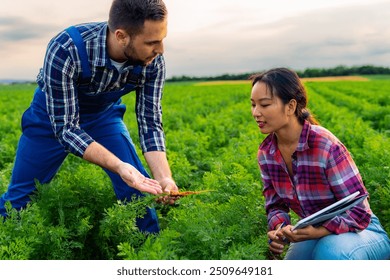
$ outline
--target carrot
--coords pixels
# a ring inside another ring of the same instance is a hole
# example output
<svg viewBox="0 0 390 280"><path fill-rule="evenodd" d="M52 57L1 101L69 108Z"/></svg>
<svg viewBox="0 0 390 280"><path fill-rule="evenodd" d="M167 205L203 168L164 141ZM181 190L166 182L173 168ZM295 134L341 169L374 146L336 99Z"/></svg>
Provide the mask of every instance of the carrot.
<svg viewBox="0 0 390 280"><path fill-rule="evenodd" d="M171 196L178 197L182 197L195 194L199 194L207 192L209 192L209 190L203 190L201 191L190 191L176 192L172 192L168 195Z"/></svg>
<svg viewBox="0 0 390 280"><path fill-rule="evenodd" d="M173 205L175 202L177 200L182 197L189 196L187 195L199 194L207 192L210 192L210 190L202 190L200 191L193 191L171 192L168 194L162 194L156 201L160 203Z"/></svg>

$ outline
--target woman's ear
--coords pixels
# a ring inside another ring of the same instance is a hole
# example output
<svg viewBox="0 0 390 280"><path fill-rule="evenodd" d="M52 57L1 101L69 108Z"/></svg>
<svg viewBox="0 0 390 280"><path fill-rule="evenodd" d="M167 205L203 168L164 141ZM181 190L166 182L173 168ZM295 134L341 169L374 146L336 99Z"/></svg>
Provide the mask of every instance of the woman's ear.
<svg viewBox="0 0 390 280"><path fill-rule="evenodd" d="M289 116L294 115L297 107L297 101L295 99L291 99L287 105L287 112Z"/></svg>

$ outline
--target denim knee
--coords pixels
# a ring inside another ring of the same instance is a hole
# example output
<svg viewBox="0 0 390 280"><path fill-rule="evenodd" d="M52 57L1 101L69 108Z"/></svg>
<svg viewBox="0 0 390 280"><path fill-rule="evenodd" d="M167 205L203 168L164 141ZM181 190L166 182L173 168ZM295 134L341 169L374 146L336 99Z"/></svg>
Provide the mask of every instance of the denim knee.
<svg viewBox="0 0 390 280"><path fill-rule="evenodd" d="M360 232L349 232L337 235L332 234L324 237L319 240L313 251L313 259L330 260L382 260L390 258L390 242L388 236L381 226L377 218L374 216L369 226L364 230Z"/></svg>
<svg viewBox="0 0 390 280"><path fill-rule="evenodd" d="M317 244L313 250L312 255L313 259L316 260L334 260L349 259L349 255L345 252L349 252L348 248L345 247L346 246L348 247L348 243L341 244L343 245L341 246L337 246L338 240L339 235L333 235L333 234L324 237L318 240Z"/></svg>

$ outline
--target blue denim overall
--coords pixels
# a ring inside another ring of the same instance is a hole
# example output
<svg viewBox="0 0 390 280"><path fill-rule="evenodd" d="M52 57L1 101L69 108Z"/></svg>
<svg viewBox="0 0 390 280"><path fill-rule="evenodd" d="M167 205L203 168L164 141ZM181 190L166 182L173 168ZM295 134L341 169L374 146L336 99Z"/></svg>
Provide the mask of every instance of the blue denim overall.
<svg viewBox="0 0 390 280"><path fill-rule="evenodd" d="M64 151L64 147L57 141L53 132L46 108L46 97L44 92L38 87L35 92L33 100L30 106L22 116L22 135L19 141L11 181L6 192L0 199L0 215L7 216L4 206L5 201L10 201L13 207L17 209L23 208L30 200L30 196L36 189L34 180L36 179L42 184L49 183L57 172L68 153ZM121 103L121 97L137 87L142 67L135 67L133 73L133 81L120 90L93 95L88 92L91 73L84 43L76 28L71 27L67 29L78 49L82 64L82 78L78 86L78 94L80 113L80 127L94 139L123 161L132 165L144 175L150 177L140 161L128 131L123 121L123 116L127 107ZM117 174L105 170L112 182L116 196L121 201L130 200L133 195L142 196L143 194L137 190L128 186ZM147 208L147 213L143 218L137 219L137 225L140 230L147 232L154 233L159 231L158 219L154 209Z"/></svg>

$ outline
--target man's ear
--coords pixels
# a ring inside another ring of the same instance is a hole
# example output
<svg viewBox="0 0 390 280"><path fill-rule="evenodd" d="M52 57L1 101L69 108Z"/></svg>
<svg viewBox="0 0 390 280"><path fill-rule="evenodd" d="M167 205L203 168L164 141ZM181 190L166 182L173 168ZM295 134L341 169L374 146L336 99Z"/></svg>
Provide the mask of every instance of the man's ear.
<svg viewBox="0 0 390 280"><path fill-rule="evenodd" d="M117 29L115 32L115 37L120 45L125 46L127 45L127 43L130 39L130 37L127 32L123 29Z"/></svg>

